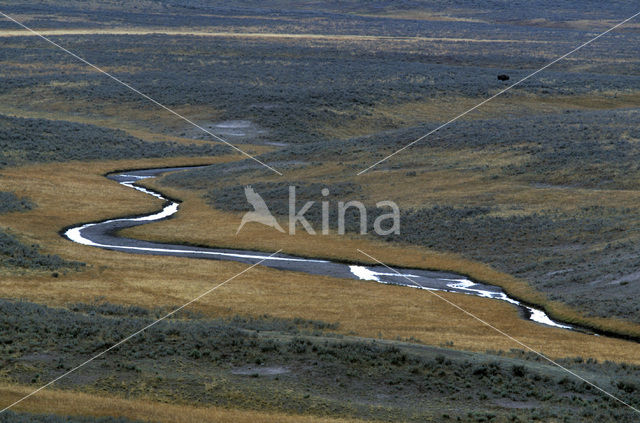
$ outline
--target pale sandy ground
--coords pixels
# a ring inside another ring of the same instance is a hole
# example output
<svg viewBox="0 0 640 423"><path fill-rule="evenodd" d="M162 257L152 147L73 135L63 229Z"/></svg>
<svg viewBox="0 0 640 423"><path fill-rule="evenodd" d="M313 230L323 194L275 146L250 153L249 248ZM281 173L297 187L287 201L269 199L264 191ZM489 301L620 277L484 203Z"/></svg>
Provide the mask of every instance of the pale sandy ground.
<svg viewBox="0 0 640 423"><path fill-rule="evenodd" d="M341 34L313 34L291 33L253 32L216 32L175 29L151 28L112 28L110 29L49 29L43 30L33 29L39 34L46 36L91 35L147 35L158 34L178 36L232 37L237 38L276 38L335 40L361 41L374 40L395 40L461 42L486 43L523 43L548 44L548 41L534 40L484 39L434 37L405 37ZM0 31L0 37L29 36L36 36L35 32L30 32L24 29Z"/></svg>

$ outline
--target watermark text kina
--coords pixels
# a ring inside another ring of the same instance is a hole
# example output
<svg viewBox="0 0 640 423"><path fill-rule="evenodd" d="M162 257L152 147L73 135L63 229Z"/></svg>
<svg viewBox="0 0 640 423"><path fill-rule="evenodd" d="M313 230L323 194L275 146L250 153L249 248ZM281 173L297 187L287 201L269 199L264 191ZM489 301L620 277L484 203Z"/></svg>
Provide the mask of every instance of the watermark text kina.
<svg viewBox="0 0 640 423"><path fill-rule="evenodd" d="M372 211L361 202L356 200L344 201L338 201L336 213L331 208L333 203L327 200L323 200L319 202L321 222L320 234L329 235L331 226L330 220L337 220L337 233L341 235L345 234L348 210L352 209L357 213L360 234L365 234L369 232L369 218ZM287 232L279 223L270 210L262 196L255 191L251 186L245 186L244 191L248 203L252 206L253 210L245 213L237 230L236 235L248 223L259 223L273 228L283 233ZM318 233L304 214L313 210L317 216L317 208L316 201L307 201L298 209L296 203L296 186L288 186L288 234L294 235L299 224L308 234L314 235ZM373 225L373 232L380 236L395 234L400 234L400 209L395 202L387 200L376 202L376 211L385 213L377 213ZM323 188L320 193L324 198L328 197L330 193L328 188Z"/></svg>

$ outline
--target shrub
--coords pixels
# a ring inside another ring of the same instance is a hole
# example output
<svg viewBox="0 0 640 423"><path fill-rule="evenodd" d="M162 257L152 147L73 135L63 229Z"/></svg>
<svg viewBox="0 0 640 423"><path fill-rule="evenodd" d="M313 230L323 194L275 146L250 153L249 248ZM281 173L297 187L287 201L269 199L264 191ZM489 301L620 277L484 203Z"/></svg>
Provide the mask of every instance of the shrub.
<svg viewBox="0 0 640 423"><path fill-rule="evenodd" d="M25 211L33 209L35 206L33 202L26 198L18 198L14 193L10 192L0 191L0 214L18 211Z"/></svg>
<svg viewBox="0 0 640 423"><path fill-rule="evenodd" d="M77 270L83 268L86 264L79 262L65 260L56 255L42 254L39 251L39 247L37 244L27 245L22 243L13 235L0 229L0 264L7 267L42 270L55 270L65 268L69 268Z"/></svg>

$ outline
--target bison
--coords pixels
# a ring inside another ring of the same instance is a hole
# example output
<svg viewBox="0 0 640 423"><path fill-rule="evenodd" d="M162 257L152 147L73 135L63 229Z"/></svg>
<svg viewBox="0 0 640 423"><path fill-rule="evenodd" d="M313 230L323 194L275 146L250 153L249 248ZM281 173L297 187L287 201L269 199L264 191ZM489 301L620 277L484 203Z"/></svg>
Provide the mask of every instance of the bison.
<svg viewBox="0 0 640 423"><path fill-rule="evenodd" d="M497 77L497 79L501 81L505 81L509 80L509 76L505 74L499 74Z"/></svg>

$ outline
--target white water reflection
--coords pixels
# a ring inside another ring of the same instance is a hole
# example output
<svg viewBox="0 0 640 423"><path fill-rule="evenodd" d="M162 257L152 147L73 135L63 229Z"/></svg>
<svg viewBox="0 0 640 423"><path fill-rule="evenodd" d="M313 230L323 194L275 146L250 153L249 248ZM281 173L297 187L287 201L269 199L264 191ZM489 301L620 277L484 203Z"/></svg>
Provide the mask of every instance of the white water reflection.
<svg viewBox="0 0 640 423"><path fill-rule="evenodd" d="M571 329L573 327L553 321L544 311L524 305L521 302L509 297L507 294L501 291L491 291L484 289L480 289L480 285L468 279L440 279L447 282L446 287L456 291L481 297L505 301L523 308L527 310L530 320L545 325L565 329ZM349 267L353 274L362 280L374 281L387 284L392 282L382 280L380 276L389 276L407 278L419 278L419 275L396 273L383 273L372 270L364 266L359 266L353 265ZM415 287L430 290L439 290L436 288L422 286L418 281L414 281ZM444 292L448 289L440 289Z"/></svg>

